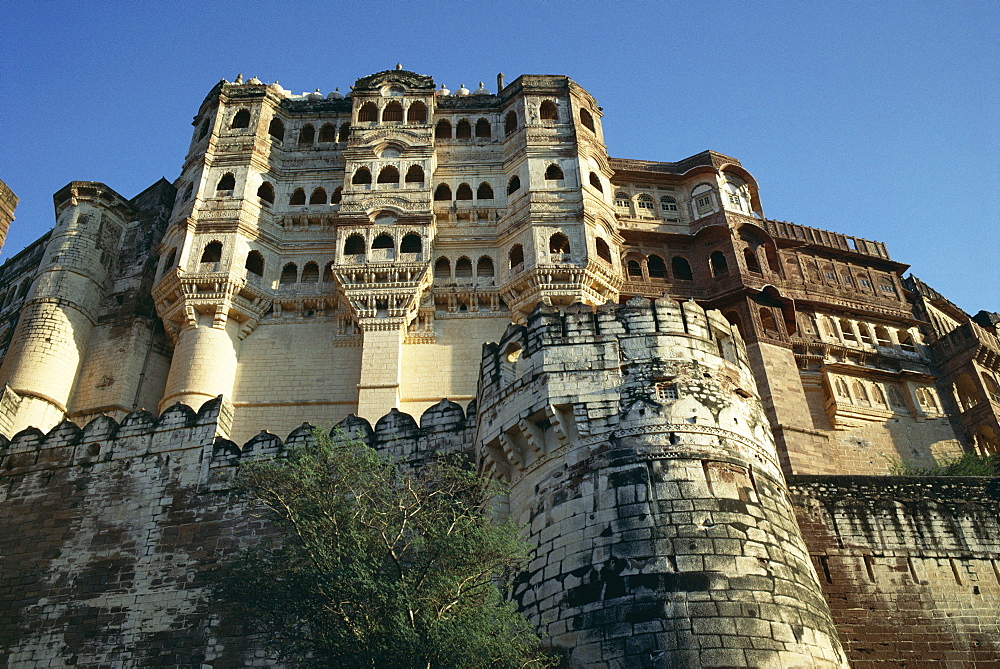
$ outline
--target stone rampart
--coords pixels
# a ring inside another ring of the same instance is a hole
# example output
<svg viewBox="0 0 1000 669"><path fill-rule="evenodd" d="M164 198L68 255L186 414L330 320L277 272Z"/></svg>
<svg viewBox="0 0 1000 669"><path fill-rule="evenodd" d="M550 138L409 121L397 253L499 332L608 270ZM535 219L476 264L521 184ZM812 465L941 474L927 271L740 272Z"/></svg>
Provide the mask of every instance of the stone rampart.
<svg viewBox="0 0 1000 669"><path fill-rule="evenodd" d="M312 426L303 425L284 440L265 432L240 446L220 436L228 433L233 408L221 397L195 410L176 404L157 418L144 411L130 413L119 423L108 417L96 418L83 428L65 420L46 434L32 427L21 431L9 441L0 437L0 634L0 664L7 666L247 666L272 664L240 614L210 600L208 587L218 566L237 551L272 532L266 520L231 488L237 462L245 458L273 457L291 443L312 437ZM473 424L459 405L444 400L423 413L419 422L395 410L372 425L360 418L350 417L334 428L396 457L418 464L438 452L460 452L470 443Z"/></svg>
<svg viewBox="0 0 1000 669"><path fill-rule="evenodd" d="M878 666L996 666L1000 648L1000 479L951 477L793 476L788 479L795 510L850 663L857 669Z"/></svg>

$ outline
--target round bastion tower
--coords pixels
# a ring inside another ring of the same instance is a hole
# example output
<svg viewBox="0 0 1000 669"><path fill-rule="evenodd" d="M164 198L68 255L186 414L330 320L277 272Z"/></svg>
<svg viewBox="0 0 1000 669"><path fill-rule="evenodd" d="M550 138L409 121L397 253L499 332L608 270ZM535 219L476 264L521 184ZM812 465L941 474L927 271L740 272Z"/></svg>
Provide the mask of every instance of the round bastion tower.
<svg viewBox="0 0 1000 669"><path fill-rule="evenodd" d="M537 552L512 593L521 607L575 667L848 667L788 497L772 436L761 405L739 333L719 313L664 297L653 302L636 297L625 305L537 307L525 326L512 325L498 344L485 344L478 397L477 455L481 471L509 482L509 515L526 527Z"/></svg>
<svg viewBox="0 0 1000 669"><path fill-rule="evenodd" d="M138 213L129 203L103 184L92 182L72 182L53 195L57 222L51 232L37 275L29 292L0 371L0 385L6 384L21 397L11 435L31 425L46 431L59 423L65 415L98 315L105 289L119 254L125 227Z"/></svg>

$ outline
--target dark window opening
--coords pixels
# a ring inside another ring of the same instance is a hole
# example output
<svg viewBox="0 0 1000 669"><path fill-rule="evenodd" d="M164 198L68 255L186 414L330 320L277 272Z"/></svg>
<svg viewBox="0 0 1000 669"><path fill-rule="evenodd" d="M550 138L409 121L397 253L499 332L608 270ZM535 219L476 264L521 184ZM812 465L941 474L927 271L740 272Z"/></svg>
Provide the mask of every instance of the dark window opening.
<svg viewBox="0 0 1000 669"><path fill-rule="evenodd" d="M450 201L452 198L452 193L450 187L446 184L439 184L435 190L434 195L434 201Z"/></svg>
<svg viewBox="0 0 1000 669"><path fill-rule="evenodd" d="M602 238L598 237L595 241L596 251L599 258L610 264L612 263L612 257L610 249L607 243Z"/></svg>
<svg viewBox="0 0 1000 669"><path fill-rule="evenodd" d="M441 257L435 262L434 273L435 278L451 278L451 268L449 259L445 257Z"/></svg>
<svg viewBox="0 0 1000 669"><path fill-rule="evenodd" d="M516 244L509 250L509 267L513 269L524 262L523 248L521 244Z"/></svg>
<svg viewBox="0 0 1000 669"><path fill-rule="evenodd" d="M248 128L250 123L251 116L249 110L241 109L234 115L231 127L235 129L244 128Z"/></svg>
<svg viewBox="0 0 1000 669"><path fill-rule="evenodd" d="M481 138L490 139L492 134L490 122L486 118L481 118L476 122L475 132L476 138Z"/></svg>
<svg viewBox="0 0 1000 669"><path fill-rule="evenodd" d="M461 183L456 192L456 200L473 200L473 193L470 185L466 183Z"/></svg>
<svg viewBox="0 0 1000 669"><path fill-rule="evenodd" d="M570 244L568 238L562 233L557 232L550 237L549 244L549 249L550 253L559 254L570 254Z"/></svg>
<svg viewBox="0 0 1000 669"><path fill-rule="evenodd" d="M231 173L226 173L219 181L217 185L217 194L222 194L218 192L224 191L231 194L235 187L235 176Z"/></svg>
<svg viewBox="0 0 1000 669"><path fill-rule="evenodd" d="M372 249L390 249L394 248L394 243L392 238L389 234L383 233L376 237L372 244Z"/></svg>
<svg viewBox="0 0 1000 669"><path fill-rule="evenodd" d="M564 174L561 168L557 164L549 165L545 172L544 178L547 180L564 180Z"/></svg>
<svg viewBox="0 0 1000 669"><path fill-rule="evenodd" d="M339 131L339 142L346 142L349 140L350 132L350 123L345 123L340 126Z"/></svg>
<svg viewBox="0 0 1000 669"><path fill-rule="evenodd" d="M413 165L408 168L405 178L405 183L423 183L424 179L424 172L421 166L417 165Z"/></svg>
<svg viewBox="0 0 1000 669"><path fill-rule="evenodd" d="M554 121L558 119L558 114L556 105L551 100L545 100L540 106L540 118L543 120L550 120Z"/></svg>
<svg viewBox="0 0 1000 669"><path fill-rule="evenodd" d="M285 128L283 122L278 118L273 118L270 122L268 131L271 136L280 141L284 139Z"/></svg>
<svg viewBox="0 0 1000 669"><path fill-rule="evenodd" d="M336 129L334 125L327 123L322 126L319 132L319 136L318 141L321 143L331 143L336 142Z"/></svg>
<svg viewBox="0 0 1000 669"><path fill-rule="evenodd" d="M290 197L289 204L293 206L298 205L304 205L306 201L304 190L301 188L297 188Z"/></svg>
<svg viewBox="0 0 1000 669"><path fill-rule="evenodd" d="M313 262L309 262L304 266L301 281L303 283L319 283L319 267L317 263Z"/></svg>
<svg viewBox="0 0 1000 669"><path fill-rule="evenodd" d="M313 125L308 124L301 128L298 139L298 144L301 146L309 146L313 145L315 138L315 130Z"/></svg>
<svg viewBox="0 0 1000 669"><path fill-rule="evenodd" d="M262 204L274 204L275 196L273 188L270 183L265 181L261 185L257 190L257 194L260 199Z"/></svg>
<svg viewBox="0 0 1000 669"><path fill-rule="evenodd" d="M340 204L342 196L342 187L337 187L333 193L331 197L331 204Z"/></svg>
<svg viewBox="0 0 1000 669"><path fill-rule="evenodd" d="M715 251L710 256L710 266L713 276L720 276L728 274L728 262L724 254L720 251Z"/></svg>
<svg viewBox="0 0 1000 669"><path fill-rule="evenodd" d="M659 256L654 254L649 256L647 259L647 268L648 274L651 279L665 279L667 275L665 261Z"/></svg>
<svg viewBox="0 0 1000 669"><path fill-rule="evenodd" d="M382 122L403 122L403 109L401 103L394 101L392 101L387 104L383 110L382 117Z"/></svg>
<svg viewBox="0 0 1000 669"><path fill-rule="evenodd" d="M385 166L379 173L377 182L381 184L398 184L400 175L397 167L391 166Z"/></svg>
<svg viewBox="0 0 1000 669"><path fill-rule="evenodd" d="M223 246L221 242L217 241L211 241L204 249L201 257L200 262L205 263L216 263L221 261Z"/></svg>
<svg viewBox="0 0 1000 669"><path fill-rule="evenodd" d="M279 283L282 285L295 284L297 280L298 269L296 263L288 263L283 268L280 276Z"/></svg>
<svg viewBox="0 0 1000 669"><path fill-rule="evenodd" d="M404 236L401 241L400 248L400 253L420 253L422 250L422 244L421 237L415 233L409 233Z"/></svg>
<svg viewBox="0 0 1000 669"><path fill-rule="evenodd" d="M472 130L471 125L468 120L463 119L458 122L455 131L455 137L458 139L466 139L472 137Z"/></svg>
<svg viewBox="0 0 1000 669"><path fill-rule="evenodd" d="M362 167L355 172L352 180L352 184L357 185L370 185L372 181L371 172L366 168Z"/></svg>
<svg viewBox="0 0 1000 669"><path fill-rule="evenodd" d="M435 131L435 139L452 139L452 127L450 121L443 119L436 124Z"/></svg>
<svg viewBox="0 0 1000 669"><path fill-rule="evenodd" d="M422 102L418 101L413 103L412 103L407 111L407 119L408 123L426 123L427 119L427 106Z"/></svg>
<svg viewBox="0 0 1000 669"><path fill-rule="evenodd" d="M594 121L592 116L590 112L585 109L580 109L580 118L582 125L583 125L592 132L596 132Z"/></svg>
<svg viewBox="0 0 1000 669"><path fill-rule="evenodd" d="M210 127L210 121L206 118L203 122L200 129L198 139L200 140L204 138L208 134Z"/></svg>
<svg viewBox="0 0 1000 669"><path fill-rule="evenodd" d="M504 125L505 131L505 135L510 135L517 130L517 114L513 111L509 111L505 117Z"/></svg>
<svg viewBox="0 0 1000 669"><path fill-rule="evenodd" d="M597 174L590 172L589 179L591 185L599 191L603 193L603 186L601 181Z"/></svg>
<svg viewBox="0 0 1000 669"><path fill-rule="evenodd" d="M378 118L378 109L374 102L367 102L359 109L358 116L358 122L375 122Z"/></svg>
<svg viewBox="0 0 1000 669"><path fill-rule="evenodd" d="M478 260L476 273L477 277L486 278L490 278L494 277L494 267L492 259L488 256L483 256Z"/></svg>
<svg viewBox="0 0 1000 669"><path fill-rule="evenodd" d="M482 200L490 200L494 199L494 193L492 187L486 182L482 182L479 186L477 190L477 199Z"/></svg>
<svg viewBox="0 0 1000 669"><path fill-rule="evenodd" d="M321 187L314 189L311 195L309 200L309 204L326 204L327 199L327 195L325 189Z"/></svg>
<svg viewBox="0 0 1000 669"><path fill-rule="evenodd" d="M345 243L344 254L349 256L364 255L365 253L365 242L363 237L359 234L352 234Z"/></svg>
<svg viewBox="0 0 1000 669"><path fill-rule="evenodd" d="M248 272L258 276L262 276L264 271L264 260L262 255L258 251L254 250L249 252L245 264L245 268Z"/></svg>
<svg viewBox="0 0 1000 669"><path fill-rule="evenodd" d="M507 194L510 195L514 193L519 190L521 186L520 182L519 177L515 175L509 180L507 190Z"/></svg>
<svg viewBox="0 0 1000 669"><path fill-rule="evenodd" d="M690 281L693 280L693 273L690 264L686 258L679 256L675 256L671 262L671 270L674 278L678 280Z"/></svg>

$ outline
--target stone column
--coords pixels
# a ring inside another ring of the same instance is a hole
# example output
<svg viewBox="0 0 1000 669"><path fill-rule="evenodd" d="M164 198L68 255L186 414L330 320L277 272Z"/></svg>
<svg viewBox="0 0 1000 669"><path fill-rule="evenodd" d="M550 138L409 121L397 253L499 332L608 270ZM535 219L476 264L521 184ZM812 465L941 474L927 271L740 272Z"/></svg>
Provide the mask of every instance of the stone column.
<svg viewBox="0 0 1000 669"><path fill-rule="evenodd" d="M405 320L393 318L387 319L364 318L360 320L360 326L363 332L363 344L361 377L359 385L358 415L374 423L393 408L398 408L401 367L402 345L406 329Z"/></svg>
<svg viewBox="0 0 1000 669"><path fill-rule="evenodd" d="M217 311L214 315L191 313L185 328L180 333L176 343L163 398L158 406L160 412L177 402L184 403L197 411L204 403L220 395L231 398L235 381L240 343L240 323Z"/></svg>

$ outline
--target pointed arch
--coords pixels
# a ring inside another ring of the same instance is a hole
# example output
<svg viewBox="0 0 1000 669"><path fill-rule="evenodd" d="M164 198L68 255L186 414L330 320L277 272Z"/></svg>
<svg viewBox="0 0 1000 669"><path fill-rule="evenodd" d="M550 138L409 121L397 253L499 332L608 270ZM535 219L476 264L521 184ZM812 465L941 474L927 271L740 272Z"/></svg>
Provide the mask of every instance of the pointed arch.
<svg viewBox="0 0 1000 669"><path fill-rule="evenodd" d="M477 138L490 139L492 136L492 130L490 122L485 118L479 118L475 127L475 135Z"/></svg>
<svg viewBox="0 0 1000 669"><path fill-rule="evenodd" d="M455 128L455 139L467 139L472 137L472 128L470 122L466 119L460 119Z"/></svg>
<svg viewBox="0 0 1000 669"><path fill-rule="evenodd" d="M346 142L349 140L351 127L350 124L345 122L340 127L338 133L340 142Z"/></svg>
<svg viewBox="0 0 1000 669"><path fill-rule="evenodd" d="M545 100L540 104L539 112L541 120L558 121L558 113L556 104L550 100Z"/></svg>
<svg viewBox="0 0 1000 669"><path fill-rule="evenodd" d="M435 125L435 139L452 139L452 127L450 121L446 119L442 119Z"/></svg>
<svg viewBox="0 0 1000 669"><path fill-rule="evenodd" d="M239 129L248 128L250 123L251 117L249 109L240 109L234 116L230 127L233 129Z"/></svg>
<svg viewBox="0 0 1000 669"><path fill-rule="evenodd" d="M217 184L216 191L216 196L225 195L232 195L235 188L235 177L233 173L227 173L222 176Z"/></svg>
<svg viewBox="0 0 1000 669"><path fill-rule="evenodd" d="M318 140L321 143L331 143L336 142L336 127L330 123L326 123L321 126L319 133Z"/></svg>
<svg viewBox="0 0 1000 669"><path fill-rule="evenodd" d="M449 185L444 183L441 183L436 187L433 200L438 201L452 201L452 192Z"/></svg>
<svg viewBox="0 0 1000 669"><path fill-rule="evenodd" d="M357 185L370 185L372 181L371 172L365 167L360 167L355 173L352 179L352 184Z"/></svg>
<svg viewBox="0 0 1000 669"><path fill-rule="evenodd" d="M549 165L546 169L544 176L545 180L564 180L564 175L563 171L558 164L554 163Z"/></svg>
<svg viewBox="0 0 1000 669"><path fill-rule="evenodd" d="M404 180L405 183L418 183L422 184L424 181L424 169L419 165L411 165L407 171Z"/></svg>
<svg viewBox="0 0 1000 669"><path fill-rule="evenodd" d="M304 189L300 188L296 188L290 197L289 201L289 205L292 206L305 205L306 199Z"/></svg>
<svg viewBox="0 0 1000 669"><path fill-rule="evenodd" d="M394 100L387 103L384 108L382 114L382 122L387 123L385 122L401 123L404 119L404 115L402 106L400 102Z"/></svg>
<svg viewBox="0 0 1000 669"><path fill-rule="evenodd" d="M378 108L374 102L366 102L361 107L358 112L357 120L360 122L376 122L378 119Z"/></svg>
<svg viewBox="0 0 1000 669"><path fill-rule="evenodd" d="M471 187L468 183L463 183L458 186L456 191L455 198L457 200L473 200L473 193Z"/></svg>
<svg viewBox="0 0 1000 669"><path fill-rule="evenodd" d="M319 267L317 263L313 261L309 261L304 267L302 273L301 283L318 283L320 278Z"/></svg>
<svg viewBox="0 0 1000 669"><path fill-rule="evenodd" d="M269 205L274 203L275 197L273 186L265 180L258 189L257 194L262 204Z"/></svg>
<svg viewBox="0 0 1000 669"><path fill-rule="evenodd" d="M282 269L279 281L279 285L288 285L297 283L298 277L298 269L296 263L287 263Z"/></svg>
<svg viewBox="0 0 1000 669"><path fill-rule="evenodd" d="M245 269L250 273L259 277L263 276L265 264L263 256L259 251L251 250L248 254L245 263Z"/></svg>
<svg viewBox="0 0 1000 669"><path fill-rule="evenodd" d="M309 204L326 204L327 200L327 194L324 188L318 186L312 193L309 200Z"/></svg>
<svg viewBox="0 0 1000 669"><path fill-rule="evenodd" d="M281 119L275 117L270 122L268 131L270 136L280 141L283 141L285 131L284 124Z"/></svg>
<svg viewBox="0 0 1000 669"><path fill-rule="evenodd" d="M488 182L482 182L477 189L477 200L494 200L494 192L492 188Z"/></svg>
<svg viewBox="0 0 1000 669"><path fill-rule="evenodd" d="M398 169L391 165L385 165L380 171L377 179L377 183L382 184L399 184L400 175Z"/></svg>
<svg viewBox="0 0 1000 669"><path fill-rule="evenodd" d="M411 124L426 123L428 110L426 104L421 101L416 101L409 105L407 112L407 122Z"/></svg>
<svg viewBox="0 0 1000 669"><path fill-rule="evenodd" d="M298 146L310 146L314 144L315 136L315 127L311 124L305 124L300 130L298 138Z"/></svg>

